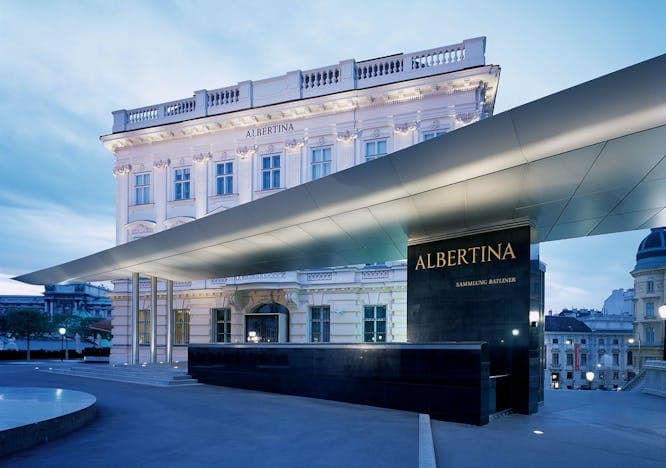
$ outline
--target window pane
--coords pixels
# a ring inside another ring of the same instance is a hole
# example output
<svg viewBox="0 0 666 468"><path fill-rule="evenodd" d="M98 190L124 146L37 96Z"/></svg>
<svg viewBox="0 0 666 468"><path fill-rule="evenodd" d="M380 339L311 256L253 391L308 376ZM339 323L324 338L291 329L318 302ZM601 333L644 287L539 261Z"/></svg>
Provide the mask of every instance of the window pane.
<svg viewBox="0 0 666 468"><path fill-rule="evenodd" d="M330 340L330 322L326 321L327 322L323 322L322 339L323 342L329 342Z"/></svg>
<svg viewBox="0 0 666 468"><path fill-rule="evenodd" d="M226 179L226 192L227 194L231 194L234 192L233 189L233 178L232 176L228 176Z"/></svg>
<svg viewBox="0 0 666 468"><path fill-rule="evenodd" d="M385 154L387 151L387 141L385 140L381 141L378 141L377 144L377 154Z"/></svg>
<svg viewBox="0 0 666 468"><path fill-rule="evenodd" d="M315 180L321 177L320 171L321 167L321 166L317 164L312 166L312 179Z"/></svg>
<svg viewBox="0 0 666 468"><path fill-rule="evenodd" d="M228 162L227 164L226 162L226 174L232 174L233 172L233 164L232 162Z"/></svg>
<svg viewBox="0 0 666 468"><path fill-rule="evenodd" d="M374 318L374 308L369 306L365 306L364 309L364 318L366 319L370 319Z"/></svg>
<svg viewBox="0 0 666 468"><path fill-rule="evenodd" d="M321 154L320 150L312 150L312 162L317 162L321 161Z"/></svg>
<svg viewBox="0 0 666 468"><path fill-rule="evenodd" d="M273 159L273 168L280 168L280 156L278 155L274 155L272 159Z"/></svg>
<svg viewBox="0 0 666 468"><path fill-rule="evenodd" d="M376 315L378 319L384 319L386 315L386 307L384 306L377 306L377 313Z"/></svg>
<svg viewBox="0 0 666 468"><path fill-rule="evenodd" d="M178 200L182 199L182 188L180 183L177 183L175 187L175 199Z"/></svg>
<svg viewBox="0 0 666 468"><path fill-rule="evenodd" d="M323 155L322 156L322 160L326 161L330 161L331 159L331 148L324 148L322 151Z"/></svg>
<svg viewBox="0 0 666 468"><path fill-rule="evenodd" d="M218 195L222 195L224 192L223 182L223 178L218 178L216 181L216 194Z"/></svg>
<svg viewBox="0 0 666 468"><path fill-rule="evenodd" d="M265 169L270 169L271 160L270 157L263 157L262 160L262 168Z"/></svg>
<svg viewBox="0 0 666 468"><path fill-rule="evenodd" d="M270 189L271 174L270 171L264 171L262 175L262 188L266 190L266 189Z"/></svg>
<svg viewBox="0 0 666 468"><path fill-rule="evenodd" d="M217 164L216 167L216 174L218 175L222 175L224 172L224 168L223 164Z"/></svg>
<svg viewBox="0 0 666 468"><path fill-rule="evenodd" d="M273 188L276 188L280 187L280 171L278 170L274 170L273 173Z"/></svg>
<svg viewBox="0 0 666 468"><path fill-rule="evenodd" d="M375 154L374 147L374 142L369 142L367 143L366 144L366 156L371 156Z"/></svg>
<svg viewBox="0 0 666 468"><path fill-rule="evenodd" d="M183 183L183 198L185 199L189 199L190 197L190 185L188 182L184 182L186 183Z"/></svg>

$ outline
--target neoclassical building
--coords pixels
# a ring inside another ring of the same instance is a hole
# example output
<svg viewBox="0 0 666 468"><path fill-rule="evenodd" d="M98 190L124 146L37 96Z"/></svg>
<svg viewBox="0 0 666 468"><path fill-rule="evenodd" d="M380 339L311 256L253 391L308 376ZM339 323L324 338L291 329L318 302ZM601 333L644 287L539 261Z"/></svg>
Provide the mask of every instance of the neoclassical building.
<svg viewBox="0 0 666 468"><path fill-rule="evenodd" d="M121 244L324 177L428 139L439 137L460 127L492 115L501 68L485 64L485 38L474 38L455 44L417 52L361 61L349 60L311 70L299 70L268 79L248 81L220 89L195 91L192 97L130 110L115 111L112 133L100 139L115 158L117 212L116 239ZM142 277L138 326L140 361L185 360L187 343L266 341L295 342L372 342L406 340L406 262L393 262L284 272L174 283L173 316L167 318L166 285L157 281L157 310L151 311L151 279ZM117 280L110 295L113 302L113 362L130 362L132 353L131 283L127 280ZM239 245L249 241L239 238Z"/></svg>
<svg viewBox="0 0 666 468"><path fill-rule="evenodd" d="M647 360L661 360L663 356L665 333L664 320L659 316L658 308L666 303L666 227L652 228L651 232L640 242L636 256L636 264L631 274L634 279L634 333L632 346L634 358L634 367L639 372Z"/></svg>

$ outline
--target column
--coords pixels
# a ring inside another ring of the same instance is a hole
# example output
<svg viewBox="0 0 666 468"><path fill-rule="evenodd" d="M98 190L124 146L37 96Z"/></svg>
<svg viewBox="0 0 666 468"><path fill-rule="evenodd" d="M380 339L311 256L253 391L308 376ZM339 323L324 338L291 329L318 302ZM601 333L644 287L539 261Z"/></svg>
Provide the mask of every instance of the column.
<svg viewBox="0 0 666 468"><path fill-rule="evenodd" d="M139 273L132 273L132 301L131 306L132 328L132 364L139 364L139 330L138 332L139 324Z"/></svg>
<svg viewBox="0 0 666 468"><path fill-rule="evenodd" d="M151 278L151 320L150 343L150 362L154 365L157 361L156 349L157 331L157 277L153 276Z"/></svg>
<svg viewBox="0 0 666 468"><path fill-rule="evenodd" d="M174 325L173 302L173 280L167 280L166 283L166 354L166 362L171 363L173 360L173 333Z"/></svg>
<svg viewBox="0 0 666 468"><path fill-rule="evenodd" d="M153 163L154 170L153 174L154 180L154 200L156 231L160 231L164 229L164 222L167 217L167 203L168 189L167 191L169 169L170 161L167 159L163 159Z"/></svg>
<svg viewBox="0 0 666 468"><path fill-rule="evenodd" d="M193 169L193 175L195 206L195 216L197 219L205 216L208 210L208 163L211 159L211 153L202 153L193 157L194 166Z"/></svg>
<svg viewBox="0 0 666 468"><path fill-rule="evenodd" d="M114 168L113 173L116 178L116 213L117 217L116 228L116 245L127 242L127 237L125 227L128 222L129 190L129 177L132 165L126 164L124 165L118 165Z"/></svg>

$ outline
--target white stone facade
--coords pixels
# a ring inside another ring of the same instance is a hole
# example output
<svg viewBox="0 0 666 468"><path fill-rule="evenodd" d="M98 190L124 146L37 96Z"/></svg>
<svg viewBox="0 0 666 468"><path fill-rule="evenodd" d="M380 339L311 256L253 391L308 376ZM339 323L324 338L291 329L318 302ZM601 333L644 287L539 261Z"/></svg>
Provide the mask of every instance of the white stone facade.
<svg viewBox="0 0 666 468"><path fill-rule="evenodd" d="M443 134L492 114L500 69L484 63L485 38L477 38L451 46L360 62L349 60L315 70L291 72L278 78L240 83L235 87L197 91L193 98L136 109L114 112L114 133L101 138L104 144L116 156L117 244L128 242L334 173ZM406 340L406 262L384 264L338 267L312 271L284 272L174 284L173 310L189 313L189 332L183 329L187 324L176 315L174 360L186 360L186 342L247 341L246 320L263 304L279 304L289 310L286 318L281 315L279 341L306 342L324 338L336 343L369 341L368 326L376 326L374 338L385 342ZM129 280L117 280L112 294L114 335L112 362L129 362L132 348L131 286ZM166 359L166 290L164 282L158 281L156 360ZM313 338L313 332L325 326L314 318L313 311L328 313L330 331ZM150 281L142 281L139 309L150 309ZM228 310L230 327L218 323L217 309ZM141 346L140 360L149 361L150 346ZM384 314L385 325L367 324ZM146 320L140 321L139 335L147 329ZM364 315L375 313L371 320Z"/></svg>

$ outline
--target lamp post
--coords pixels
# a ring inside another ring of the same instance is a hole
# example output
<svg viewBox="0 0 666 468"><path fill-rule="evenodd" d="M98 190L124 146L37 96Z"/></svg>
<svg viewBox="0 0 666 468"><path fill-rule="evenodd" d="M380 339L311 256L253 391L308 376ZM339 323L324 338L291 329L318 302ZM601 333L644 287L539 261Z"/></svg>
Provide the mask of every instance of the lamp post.
<svg viewBox="0 0 666 468"><path fill-rule="evenodd" d="M595 375L594 372L590 371L587 371L585 375L586 379L588 382L589 390L592 390L592 383L594 379Z"/></svg>
<svg viewBox="0 0 666 468"><path fill-rule="evenodd" d="M662 304L658 309L659 314L662 319L663 321L664 319L664 335L663 356L663 360L666 361L666 304Z"/></svg>
<svg viewBox="0 0 666 468"><path fill-rule="evenodd" d="M61 336L61 362L63 362L64 350L64 340L66 332L66 328L62 327L60 327L58 331Z"/></svg>
<svg viewBox="0 0 666 468"><path fill-rule="evenodd" d="M637 340L638 344L638 353L636 370L636 374L640 373L641 355L641 340L640 333L638 333L638 338L636 339L632 337L628 339L628 344L633 345Z"/></svg>

